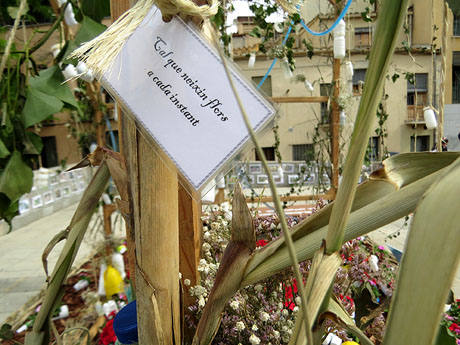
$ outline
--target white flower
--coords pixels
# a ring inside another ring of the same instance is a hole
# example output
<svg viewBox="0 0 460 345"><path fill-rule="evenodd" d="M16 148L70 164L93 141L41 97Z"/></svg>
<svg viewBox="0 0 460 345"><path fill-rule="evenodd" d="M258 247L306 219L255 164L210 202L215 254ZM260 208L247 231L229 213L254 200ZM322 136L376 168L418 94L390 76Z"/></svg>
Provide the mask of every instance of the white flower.
<svg viewBox="0 0 460 345"><path fill-rule="evenodd" d="M209 243L205 242L206 243L203 243L202 247L204 252L208 252L211 248L211 245Z"/></svg>
<svg viewBox="0 0 460 345"><path fill-rule="evenodd" d="M301 303L301 298L302 297L298 296L295 298L295 303L298 305L302 304Z"/></svg>
<svg viewBox="0 0 460 345"><path fill-rule="evenodd" d="M273 334L275 338L275 339L279 339L280 335L279 331L275 330L274 329Z"/></svg>
<svg viewBox="0 0 460 345"><path fill-rule="evenodd" d="M249 342L253 345L261 344L260 343L260 339L256 336L253 334L252 333L249 339Z"/></svg>
<svg viewBox="0 0 460 345"><path fill-rule="evenodd" d="M200 259L200 262L198 266L197 270L201 272L205 272L207 270L209 271L208 265L205 259Z"/></svg>
<svg viewBox="0 0 460 345"><path fill-rule="evenodd" d="M282 312L283 316L288 316L289 314L288 310L286 309L285 308Z"/></svg>
<svg viewBox="0 0 460 345"><path fill-rule="evenodd" d="M256 292L258 292L262 291L263 287L261 284L256 284L254 288Z"/></svg>
<svg viewBox="0 0 460 345"><path fill-rule="evenodd" d="M179 272L179 280L182 279L182 274L183 273Z"/></svg>
<svg viewBox="0 0 460 345"><path fill-rule="evenodd" d="M293 312L298 312L299 308L300 307L296 306L293 308Z"/></svg>
<svg viewBox="0 0 460 345"><path fill-rule="evenodd" d="M241 331L245 329L245 326L243 322L242 321L238 321L237 323L236 321L236 327L238 331Z"/></svg>
<svg viewBox="0 0 460 345"><path fill-rule="evenodd" d="M239 302L235 300L230 303L230 307L234 310L238 310L239 306Z"/></svg>
<svg viewBox="0 0 460 345"><path fill-rule="evenodd" d="M283 303L279 302L278 305L278 309L281 310L282 310L284 306L283 307Z"/></svg>
<svg viewBox="0 0 460 345"><path fill-rule="evenodd" d="M268 313L264 312L262 312L261 311L260 316L261 321L265 322L269 320L269 318L270 318Z"/></svg>
<svg viewBox="0 0 460 345"><path fill-rule="evenodd" d="M204 307L205 305L205 301L203 297L204 296L200 296L198 302L199 307Z"/></svg>
<svg viewBox="0 0 460 345"><path fill-rule="evenodd" d="M190 289L190 291L191 295L195 295L195 296L199 297L205 294L206 292L206 291L205 287L198 285L197 285Z"/></svg>
<svg viewBox="0 0 460 345"><path fill-rule="evenodd" d="M191 282L189 279L185 279L184 282L185 285L188 286L192 283Z"/></svg>
<svg viewBox="0 0 460 345"><path fill-rule="evenodd" d="M257 331L258 329L257 325L255 324L254 324L251 329L253 330L251 331Z"/></svg>
<svg viewBox="0 0 460 345"><path fill-rule="evenodd" d="M204 239L209 241L211 237L211 234L209 232L205 232L203 235Z"/></svg>

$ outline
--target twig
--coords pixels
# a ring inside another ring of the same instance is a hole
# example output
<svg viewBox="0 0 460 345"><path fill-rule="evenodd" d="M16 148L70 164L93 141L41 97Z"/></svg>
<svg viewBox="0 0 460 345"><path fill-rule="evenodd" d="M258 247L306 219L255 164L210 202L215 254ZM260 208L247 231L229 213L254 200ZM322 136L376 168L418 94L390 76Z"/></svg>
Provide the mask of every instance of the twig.
<svg viewBox="0 0 460 345"><path fill-rule="evenodd" d="M21 0L19 8L14 23L13 28L11 31L10 36L7 43L0 65L0 77L2 74L9 56L12 44L15 37L16 33L20 20L21 16L22 18L22 13L27 3L27 0Z"/></svg>

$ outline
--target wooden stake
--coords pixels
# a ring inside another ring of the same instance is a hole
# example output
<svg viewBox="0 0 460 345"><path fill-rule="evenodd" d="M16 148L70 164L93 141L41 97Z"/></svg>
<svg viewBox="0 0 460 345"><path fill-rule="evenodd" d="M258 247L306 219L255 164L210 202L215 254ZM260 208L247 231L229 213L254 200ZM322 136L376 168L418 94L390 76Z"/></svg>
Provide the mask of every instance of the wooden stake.
<svg viewBox="0 0 460 345"><path fill-rule="evenodd" d="M339 173L339 120L340 112L339 107L337 101L339 96L340 90L340 59L334 59L333 64L333 94L332 105L331 128L331 156L332 170L331 189L333 189L335 195L338 187Z"/></svg>
<svg viewBox="0 0 460 345"><path fill-rule="evenodd" d="M133 284L134 288L136 288L136 283L135 264L136 260L135 247L134 222L133 213L133 204L132 199L129 200L130 208L129 206L131 219L125 223L126 229L127 250L128 260L127 267L130 274L130 278ZM129 0L111 0L110 3L112 23L119 18L123 13L129 9L131 4ZM118 124L119 149L123 157L127 158L129 154L124 148L123 141L124 133L122 129L124 124L128 120L124 118L121 107L117 106ZM135 135L135 128L131 123L131 131L134 127L134 133L130 133ZM131 190L131 186L127 187ZM129 195L132 195L131 191Z"/></svg>
<svg viewBox="0 0 460 345"><path fill-rule="evenodd" d="M152 149L149 144L137 130L135 123L124 116L119 116L123 141L122 151L130 179L133 225L135 230L136 256L136 288L137 308L139 343L144 345L155 344L181 344L180 333L179 249L178 186L177 175L169 169ZM112 10L127 9L129 2L112 0ZM152 303L156 300L158 308Z"/></svg>

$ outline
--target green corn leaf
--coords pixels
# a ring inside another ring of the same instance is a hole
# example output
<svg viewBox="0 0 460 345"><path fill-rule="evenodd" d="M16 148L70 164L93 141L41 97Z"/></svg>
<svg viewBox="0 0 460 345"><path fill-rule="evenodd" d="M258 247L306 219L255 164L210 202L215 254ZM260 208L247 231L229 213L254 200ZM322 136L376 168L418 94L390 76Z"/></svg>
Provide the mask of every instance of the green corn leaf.
<svg viewBox="0 0 460 345"><path fill-rule="evenodd" d="M70 270L96 206L99 199L106 187L110 176L109 171L105 162L103 162L97 171L84 193L77 209L68 227L68 233L66 241L51 275L46 293L40 310L35 320L32 332L27 334L25 344L28 345L43 345L48 344L49 334L50 329L48 324L57 305L62 297L64 283Z"/></svg>
<svg viewBox="0 0 460 345"><path fill-rule="evenodd" d="M326 252L331 253L337 251L341 247L347 222L352 205L361 168L375 116L381 96L386 75L389 65L405 16L407 4L407 0L387 0L382 2L379 11L379 19L377 25L375 39L372 46L369 61L369 67L366 74L363 93L359 106L354 128L344 169L343 177L332 211L326 238Z"/></svg>
<svg viewBox="0 0 460 345"><path fill-rule="evenodd" d="M343 240L347 241L366 234L383 226L397 220L414 211L417 204L427 189L442 174L443 170L440 170L414 182L405 187L395 191L353 212L350 216L349 222L346 227L345 236ZM244 279L241 285L242 287L255 283L272 275L277 272L291 265L289 257L286 247L281 247L267 258L256 265L252 265L250 261L246 270ZM326 233L327 229L327 224L302 237L294 242L297 258L301 261L312 258L314 254L319 248ZM253 259L258 254L255 253Z"/></svg>
<svg viewBox="0 0 460 345"><path fill-rule="evenodd" d="M399 189L404 190L423 177L431 174L449 165L459 157L460 153L455 152L443 153L413 153L394 156L384 161L384 167L371 174L369 181L362 184L358 187L352 209L352 217L357 222L352 228L360 227L360 231L355 233L354 237L350 237L347 230L345 241L367 233L402 217L413 211L416 203L428 186L433 177L423 182L421 187L414 186L407 193L399 193L389 196ZM259 281L260 274L265 277L268 272L276 272L284 268L289 261L283 235L254 254L247 267L244 283ZM319 248L326 233L319 235L314 233L324 230L327 226L334 202L306 219L291 230L296 246L306 245L304 249L298 249L306 252L298 260L304 260L312 257L315 250ZM393 215L382 207L387 202L391 210L396 209ZM392 204L392 199L404 205L395 209ZM372 217L362 211L364 207L372 213ZM269 266L268 262L273 262L273 271ZM415 194L410 191L417 190ZM401 199L402 194L407 195ZM360 215L358 219L356 214Z"/></svg>
<svg viewBox="0 0 460 345"><path fill-rule="evenodd" d="M460 192L460 159L450 166L425 193L415 212L405 247L400 269L397 287L393 296L383 345L398 344L407 344L430 345L435 342L437 335L444 305L460 259L460 212L458 212L458 203Z"/></svg>

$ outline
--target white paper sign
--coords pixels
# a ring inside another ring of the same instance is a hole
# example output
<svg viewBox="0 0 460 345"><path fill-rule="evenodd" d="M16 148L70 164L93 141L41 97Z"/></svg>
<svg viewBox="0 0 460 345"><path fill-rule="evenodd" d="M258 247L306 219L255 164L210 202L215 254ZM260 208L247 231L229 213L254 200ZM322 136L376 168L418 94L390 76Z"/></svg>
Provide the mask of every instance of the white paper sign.
<svg viewBox="0 0 460 345"><path fill-rule="evenodd" d="M164 23L160 11L154 8L128 40L117 57L112 69L104 75L103 82L108 90L115 94L118 98L143 125L147 131L171 159L183 175L197 191L204 186L241 147L248 139L248 133L218 53L196 31L179 19L174 19L168 23ZM274 115L274 109L252 86L247 84L233 67L231 73L243 103L255 130L259 129Z"/></svg>

